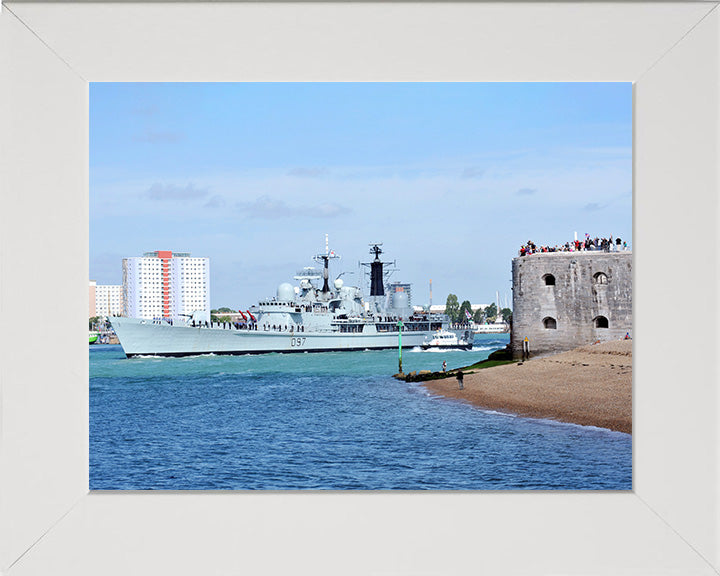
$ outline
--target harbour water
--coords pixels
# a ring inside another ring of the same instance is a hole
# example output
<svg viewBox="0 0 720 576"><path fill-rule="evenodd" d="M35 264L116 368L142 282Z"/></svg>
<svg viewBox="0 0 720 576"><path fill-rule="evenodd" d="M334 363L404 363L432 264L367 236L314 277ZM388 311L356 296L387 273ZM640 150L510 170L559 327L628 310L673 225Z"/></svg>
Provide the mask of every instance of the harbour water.
<svg viewBox="0 0 720 576"><path fill-rule="evenodd" d="M246 356L153 357L126 359L120 346L90 346L90 489L215 490L219 489L444 490L547 489L631 490L631 436L624 433L484 411L458 401L432 396L421 384L401 382L390 377L398 369L398 350ZM508 343L508 334L476 336L473 351L403 351L404 370L439 369L445 359L449 369L477 362Z"/></svg>

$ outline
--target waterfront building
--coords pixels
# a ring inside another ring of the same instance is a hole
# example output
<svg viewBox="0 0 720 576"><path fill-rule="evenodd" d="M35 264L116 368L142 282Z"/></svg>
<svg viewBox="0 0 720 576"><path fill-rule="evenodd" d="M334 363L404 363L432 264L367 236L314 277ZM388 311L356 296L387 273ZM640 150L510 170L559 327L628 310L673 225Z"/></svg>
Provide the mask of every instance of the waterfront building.
<svg viewBox="0 0 720 576"><path fill-rule="evenodd" d="M89 284L89 318L93 318L93 317L97 316L96 311L96 281L90 279Z"/></svg>
<svg viewBox="0 0 720 576"><path fill-rule="evenodd" d="M540 253L517 257L512 262L513 294L513 314L511 340L513 354L518 358L522 356L523 346L526 340L531 355L543 355L569 350L583 345L623 338L627 334L632 335L632 252L575 251Z"/></svg>
<svg viewBox="0 0 720 576"><path fill-rule="evenodd" d="M147 252L141 257L125 257L122 263L123 279L124 315L128 317L149 319L164 318L177 318L198 311L209 311L209 258L191 257L190 253L184 253L168 251Z"/></svg>
<svg viewBox="0 0 720 576"><path fill-rule="evenodd" d="M96 316L100 316L104 317L111 316L117 316L123 313L123 285L96 285L96 292L95 296L96 308Z"/></svg>
<svg viewBox="0 0 720 576"><path fill-rule="evenodd" d="M89 280L89 318L98 316L102 317L122 315L123 311L123 289L122 285L99 285L95 280Z"/></svg>

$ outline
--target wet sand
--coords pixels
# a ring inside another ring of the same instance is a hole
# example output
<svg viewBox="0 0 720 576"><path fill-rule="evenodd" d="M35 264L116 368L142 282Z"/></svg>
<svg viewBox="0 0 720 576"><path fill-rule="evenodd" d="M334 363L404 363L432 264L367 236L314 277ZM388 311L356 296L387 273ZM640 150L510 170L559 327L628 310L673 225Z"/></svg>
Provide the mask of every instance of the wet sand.
<svg viewBox="0 0 720 576"><path fill-rule="evenodd" d="M610 342L582 347L571 351L541 358L532 359L521 364L516 363L479 370L464 376L464 390L458 389L458 381L454 378L426 382L425 386L432 392L448 397L464 400L479 407L528 416L601 427L632 434L632 340Z"/></svg>

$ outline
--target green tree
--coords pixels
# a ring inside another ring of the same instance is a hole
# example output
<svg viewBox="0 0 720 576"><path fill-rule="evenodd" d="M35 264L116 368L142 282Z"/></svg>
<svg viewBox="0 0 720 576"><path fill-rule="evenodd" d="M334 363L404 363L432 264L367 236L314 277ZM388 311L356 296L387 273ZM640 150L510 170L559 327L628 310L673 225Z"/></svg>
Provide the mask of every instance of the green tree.
<svg viewBox="0 0 720 576"><path fill-rule="evenodd" d="M457 322L467 322L468 320L467 316L465 313L466 310L472 317L472 308L470 303L467 299L461 303L458 313L458 317Z"/></svg>
<svg viewBox="0 0 720 576"><path fill-rule="evenodd" d="M509 323L512 316L512 310L508 308L503 308L500 313L506 323Z"/></svg>
<svg viewBox="0 0 720 576"><path fill-rule="evenodd" d="M218 309L211 309L211 316L213 320L214 321L219 321L221 322L226 321L230 321L228 320L218 320L212 316L217 316L222 313L226 314L231 313L236 313L236 311L231 309L231 308L226 307L222 307Z"/></svg>
<svg viewBox="0 0 720 576"><path fill-rule="evenodd" d="M89 317L89 330L93 330L95 328L92 326L97 325L97 323L100 321L101 317L99 316Z"/></svg>
<svg viewBox="0 0 720 576"><path fill-rule="evenodd" d="M446 301L446 305L445 312L449 317L451 322L457 322L457 320L459 309L459 304L457 296L454 294L449 294Z"/></svg>
<svg viewBox="0 0 720 576"><path fill-rule="evenodd" d="M478 324L482 324L484 321L484 317L483 310L480 308L477 309L473 316L473 321Z"/></svg>
<svg viewBox="0 0 720 576"><path fill-rule="evenodd" d="M496 304L494 303L488 305L484 310L484 315L487 321L493 322L497 316L498 312Z"/></svg>

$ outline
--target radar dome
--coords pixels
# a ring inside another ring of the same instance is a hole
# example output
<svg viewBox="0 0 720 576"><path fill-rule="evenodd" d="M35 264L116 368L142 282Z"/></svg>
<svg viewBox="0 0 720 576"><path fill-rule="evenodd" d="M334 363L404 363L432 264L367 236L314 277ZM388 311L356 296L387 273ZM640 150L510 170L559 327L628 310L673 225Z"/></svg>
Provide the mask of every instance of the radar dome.
<svg viewBox="0 0 720 576"><path fill-rule="evenodd" d="M293 286L289 283L283 283L278 286L277 291L277 301L291 301L294 299L295 293Z"/></svg>
<svg viewBox="0 0 720 576"><path fill-rule="evenodd" d="M404 292L395 292L393 296L393 308L398 309L408 308L409 306L408 295Z"/></svg>
<svg viewBox="0 0 720 576"><path fill-rule="evenodd" d="M334 287L338 290L340 290L343 286L343 280L339 278L334 281Z"/></svg>

